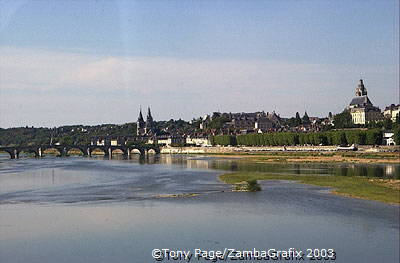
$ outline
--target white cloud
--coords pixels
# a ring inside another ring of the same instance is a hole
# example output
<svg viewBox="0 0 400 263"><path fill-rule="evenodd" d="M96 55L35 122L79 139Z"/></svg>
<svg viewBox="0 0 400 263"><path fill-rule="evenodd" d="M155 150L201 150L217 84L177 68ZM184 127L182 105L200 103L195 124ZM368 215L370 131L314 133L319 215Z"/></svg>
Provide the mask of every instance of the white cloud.
<svg viewBox="0 0 400 263"><path fill-rule="evenodd" d="M292 115L296 111L308 110L313 115L341 110L351 98L357 80L361 71L366 79L367 88L371 85L370 93L377 96L371 100L376 103L396 103L391 99L397 95L398 76L396 67L367 68L362 65L347 66L323 65L276 61L246 60L187 59L156 57L131 57L107 56L68 52L62 52L6 47L0 47L0 112L0 126L29 125L61 125L67 123L130 122L135 120L138 105L151 105L155 114L158 119L181 118L187 119L217 110L226 111L235 111L276 110L285 115ZM16 102L19 106L18 111L12 111ZM376 89L385 90L384 94ZM53 117L56 111L58 117ZM26 116L31 116L29 121Z"/></svg>

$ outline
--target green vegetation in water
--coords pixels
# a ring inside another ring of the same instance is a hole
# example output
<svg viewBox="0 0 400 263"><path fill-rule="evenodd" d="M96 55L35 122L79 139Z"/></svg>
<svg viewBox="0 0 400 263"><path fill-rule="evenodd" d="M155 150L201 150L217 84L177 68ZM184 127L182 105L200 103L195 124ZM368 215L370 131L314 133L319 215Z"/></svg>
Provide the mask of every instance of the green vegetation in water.
<svg viewBox="0 0 400 263"><path fill-rule="evenodd" d="M253 180L248 180L243 182L237 183L235 187L235 191L246 192L254 192L259 191L261 190L261 186L257 183L257 180L251 179Z"/></svg>
<svg viewBox="0 0 400 263"><path fill-rule="evenodd" d="M333 192L341 195L365 199L398 204L400 203L400 190L398 186L398 180L384 180L373 178L351 176L331 176L309 175L296 175L276 174L258 173L239 172L235 173L229 173L221 175L220 178L224 183L235 184L245 181L258 180L286 180L297 181L306 184L334 188Z"/></svg>
<svg viewBox="0 0 400 263"><path fill-rule="evenodd" d="M390 159L400 159L400 156L398 152L383 152L385 153L377 152L375 153L367 152L316 152L304 151L300 152L282 151L272 151L268 152L237 152L215 153L196 153L197 156L202 154L207 155L213 156L211 155L224 156L245 156L258 157L259 161L264 159L268 160L274 157L282 157L286 158L297 159L305 157L333 157L337 156L354 158L373 159L383 159L381 160Z"/></svg>
<svg viewBox="0 0 400 263"><path fill-rule="evenodd" d="M169 194L159 195L153 196L156 198L176 198L193 197L198 196L198 194L192 193L185 193L181 194Z"/></svg>

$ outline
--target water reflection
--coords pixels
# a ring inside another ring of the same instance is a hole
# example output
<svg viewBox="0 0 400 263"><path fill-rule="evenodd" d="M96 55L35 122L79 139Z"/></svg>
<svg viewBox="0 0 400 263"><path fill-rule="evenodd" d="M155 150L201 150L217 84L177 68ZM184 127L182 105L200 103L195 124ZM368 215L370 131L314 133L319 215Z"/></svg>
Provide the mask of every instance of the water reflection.
<svg viewBox="0 0 400 263"><path fill-rule="evenodd" d="M357 174L375 176L395 176L399 171L399 165L330 164L265 164L226 158L220 159L201 156L173 155L150 155L145 158L135 155L128 160L116 155L111 161L103 157L87 158L80 157L4 160L0 160L0 262L155 262L151 257L151 249L158 248L195 249L221 249L225 247L241 249L263 248L334 248L338 254L337 262L366 263L371 262L399 262L399 207L376 202L349 198L328 194L321 187L278 181L261 182L263 191L255 193L241 193L226 191L232 187L217 181L217 175L224 171L254 171L291 174L337 174L349 176ZM162 198L153 196L197 192L198 196L183 198Z"/></svg>
<svg viewBox="0 0 400 263"><path fill-rule="evenodd" d="M189 168L206 169L211 169L231 171L256 172L260 172L282 174L313 175L330 175L353 176L361 176L385 178L393 178L400 179L400 164L370 164L336 163L262 163L248 160L244 161L239 159L222 158L218 158L199 156L162 155L160 158L155 159L153 163L162 163L170 165L178 165L185 166Z"/></svg>

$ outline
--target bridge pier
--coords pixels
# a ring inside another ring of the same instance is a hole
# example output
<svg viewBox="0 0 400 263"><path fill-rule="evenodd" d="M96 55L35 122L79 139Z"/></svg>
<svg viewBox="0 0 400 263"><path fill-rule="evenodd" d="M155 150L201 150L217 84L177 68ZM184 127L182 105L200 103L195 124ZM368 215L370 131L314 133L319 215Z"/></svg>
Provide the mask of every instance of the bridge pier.
<svg viewBox="0 0 400 263"><path fill-rule="evenodd" d="M81 149L80 150L82 151L83 157L89 156L88 153L87 149L85 148Z"/></svg>
<svg viewBox="0 0 400 263"><path fill-rule="evenodd" d="M64 151L62 150L65 150L61 147L52 147L57 150L58 150L59 154L60 155L56 155L59 157L63 157L64 155Z"/></svg>
<svg viewBox="0 0 400 263"><path fill-rule="evenodd" d="M87 156L92 157L92 150L99 149L104 151L105 157L112 158L113 154L113 150L119 150L123 152L124 156L129 159L132 157L131 150L135 149L139 151L141 157L145 157L149 155L149 150L154 150L156 154L160 153L158 146L148 145L143 146L141 145L119 146L115 146L108 145L104 146L86 145L82 146L82 145L38 145L34 146L20 146L0 147L0 150L7 152L10 156L11 159L18 159L21 151L35 154L35 157L45 157L45 150L51 148L55 149L59 152L59 156L68 156L68 151L73 148L78 148L83 154L83 156Z"/></svg>
<svg viewBox="0 0 400 263"><path fill-rule="evenodd" d="M19 152L16 148L15 150L14 148L13 153L11 156L12 159L18 159L19 157Z"/></svg>
<svg viewBox="0 0 400 263"><path fill-rule="evenodd" d="M43 157L43 151L41 147L39 147L37 151L37 156L39 157Z"/></svg>

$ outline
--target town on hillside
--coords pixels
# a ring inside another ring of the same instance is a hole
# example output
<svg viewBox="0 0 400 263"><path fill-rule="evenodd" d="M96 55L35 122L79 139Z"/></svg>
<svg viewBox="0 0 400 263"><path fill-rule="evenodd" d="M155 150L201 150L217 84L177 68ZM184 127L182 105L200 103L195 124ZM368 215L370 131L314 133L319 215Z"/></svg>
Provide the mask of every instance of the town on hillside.
<svg viewBox="0 0 400 263"><path fill-rule="evenodd" d="M360 79L355 89L355 95L343 112L335 114L330 113L325 117L319 117L309 116L306 111L301 115L298 111L293 117L287 118L282 117L274 111L270 112L263 111L234 113L230 112L215 112L192 120L188 122L183 120L154 121L150 107L147 108L146 120L140 107L137 122L119 125L109 124L90 126L79 125L69 126L63 126L56 128L20 128L0 129L0 146L36 144L57 145L65 144L86 145L126 145L130 143L156 144L164 146L205 146L238 144L229 138L245 135L281 134L317 134L318 139L302 139L298 137L290 139L269 141L265 140L267 144L320 144L341 144L355 142L361 144L375 144L394 145L399 144L397 137L399 121L400 104L390 104L383 111L371 102L362 79ZM330 131L352 131L352 135L345 134L349 137L354 136L359 139L331 139L322 134L329 134ZM380 131L378 137L367 142L368 130ZM214 139L225 135L225 141ZM354 135L354 131L359 131L359 134ZM328 138L321 139L324 136Z"/></svg>

